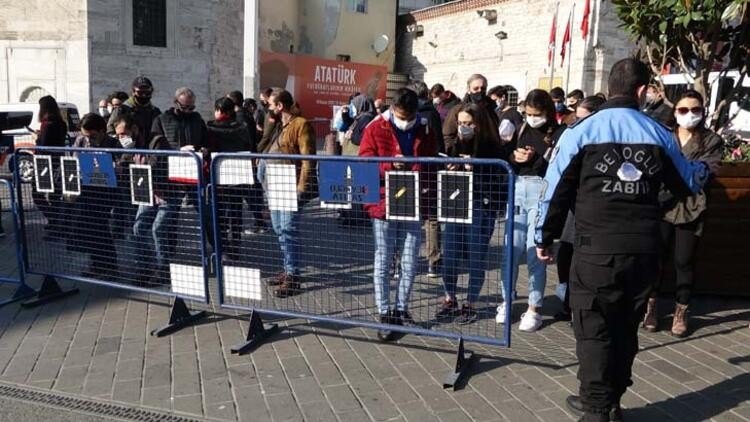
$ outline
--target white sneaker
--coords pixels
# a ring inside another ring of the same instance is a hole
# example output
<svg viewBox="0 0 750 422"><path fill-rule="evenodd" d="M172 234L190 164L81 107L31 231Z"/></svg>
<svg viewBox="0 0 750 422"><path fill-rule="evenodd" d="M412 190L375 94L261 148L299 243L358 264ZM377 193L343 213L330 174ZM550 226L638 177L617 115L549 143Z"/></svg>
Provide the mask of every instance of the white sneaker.
<svg viewBox="0 0 750 422"><path fill-rule="evenodd" d="M505 324L506 322L506 307L504 303L500 303L497 308L496 321L497 324Z"/></svg>
<svg viewBox="0 0 750 422"><path fill-rule="evenodd" d="M519 330L525 332L533 332L539 329L542 325L542 317L537 313L532 311L528 311L521 316L521 320L519 326Z"/></svg>
<svg viewBox="0 0 750 422"><path fill-rule="evenodd" d="M565 298L566 290L567 292L568 283L559 283L556 288L555 295L559 298L561 302L564 302Z"/></svg>

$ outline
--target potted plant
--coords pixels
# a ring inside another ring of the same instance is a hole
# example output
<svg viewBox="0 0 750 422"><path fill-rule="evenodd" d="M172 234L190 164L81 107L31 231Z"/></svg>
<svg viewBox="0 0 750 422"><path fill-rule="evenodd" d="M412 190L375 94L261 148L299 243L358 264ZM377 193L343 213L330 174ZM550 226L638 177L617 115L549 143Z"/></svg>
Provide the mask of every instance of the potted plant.
<svg viewBox="0 0 750 422"><path fill-rule="evenodd" d="M747 262L746 248L747 244L746 239L750 239L750 140L725 135L725 146L722 164L705 189L708 197L708 208L705 215L705 224L703 234L696 257L696 293L730 295L741 295L750 296L750 266Z"/></svg>

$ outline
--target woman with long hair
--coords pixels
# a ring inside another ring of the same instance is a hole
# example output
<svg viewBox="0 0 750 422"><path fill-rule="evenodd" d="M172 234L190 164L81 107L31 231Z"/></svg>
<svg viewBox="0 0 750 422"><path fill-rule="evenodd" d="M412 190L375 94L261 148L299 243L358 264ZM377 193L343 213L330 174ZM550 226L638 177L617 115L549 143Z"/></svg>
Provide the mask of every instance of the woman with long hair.
<svg viewBox="0 0 750 422"><path fill-rule="evenodd" d="M48 223L45 229L45 239L53 240L62 237L64 230L63 220L65 212L62 208L62 190L60 180L59 157L60 153L51 153L53 165L53 174L55 191L51 193L40 193L35 190L32 194L33 202L46 218ZM36 132L36 146L43 147L66 147L67 128L56 100L50 95L39 98L38 120L41 128Z"/></svg>
<svg viewBox="0 0 750 422"><path fill-rule="evenodd" d="M443 278L445 297L436 317L441 320L458 316L457 323L466 324L476 321L477 313L475 305L479 298L484 282L487 265L487 255L500 203L499 168L485 165L452 164L447 167L449 171L471 172L473 180L473 190L471 224L453 222L444 224L443 239ZM455 142L445 145L448 156L464 158L504 158L503 149L498 136L498 132L486 109L478 104L461 104L457 117L457 136ZM456 295L458 274L465 271L469 272L468 293L464 305L459 309ZM460 265L462 255L468 258Z"/></svg>
<svg viewBox="0 0 750 422"><path fill-rule="evenodd" d="M546 281L546 265L537 258L534 234L540 197L543 187L543 178L547 170L549 155L565 127L557 123L554 103L549 93L543 90L535 89L528 94L525 100L525 121L517 131L515 138L511 143L513 149L509 161L517 176L515 184L515 202L513 242L514 248L512 272L512 288L510 292L503 291L504 300L513 300L521 257L525 255L529 276L529 294L527 311L522 315L519 330L529 332L535 331L541 327L542 323L540 312L542 306ZM507 317L504 304L499 304L496 322L505 324Z"/></svg>
<svg viewBox="0 0 750 422"><path fill-rule="evenodd" d="M664 213L661 229L663 242L666 249L663 257L673 255L676 279L676 301L671 332L675 337L684 337L688 330L687 312L694 282L694 253L699 239L703 231L703 214L707 207L706 194L702 191L689 197L677 199L664 189L659 195ZM690 160L704 161L715 171L721 160L723 141L717 134L705 127L705 116L704 100L701 94L693 90L688 90L680 96L674 107L674 117L677 124L674 130L674 138L686 158ZM666 259L662 263L662 275L655 285L648 303L643 326L648 331L656 331L658 327L657 296L666 263Z"/></svg>

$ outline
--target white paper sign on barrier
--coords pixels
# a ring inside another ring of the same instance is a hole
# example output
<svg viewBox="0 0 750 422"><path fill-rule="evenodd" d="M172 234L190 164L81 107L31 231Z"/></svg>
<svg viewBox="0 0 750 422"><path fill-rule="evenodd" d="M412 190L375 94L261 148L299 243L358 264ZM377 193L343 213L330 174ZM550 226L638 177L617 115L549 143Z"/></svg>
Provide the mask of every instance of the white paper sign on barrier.
<svg viewBox="0 0 750 422"><path fill-rule="evenodd" d="M262 287L261 283L260 270L251 268L223 266L224 284L224 293L226 297L242 298L252 300L262 300Z"/></svg>
<svg viewBox="0 0 750 422"><path fill-rule="evenodd" d="M269 209L273 211L285 211L294 212L298 211L296 168L294 164L268 164L266 168L267 194Z"/></svg>
<svg viewBox="0 0 750 422"><path fill-rule="evenodd" d="M174 293L187 296L205 298L204 277L203 267L170 263L170 272L171 288Z"/></svg>
<svg viewBox="0 0 750 422"><path fill-rule="evenodd" d="M253 159L245 157L246 158L223 158L218 164L218 176L217 185L252 185L255 183L253 173Z"/></svg>
<svg viewBox="0 0 750 422"><path fill-rule="evenodd" d="M168 175L169 181L185 183L198 183L199 176L198 171L198 167L194 158L189 156L168 156Z"/></svg>

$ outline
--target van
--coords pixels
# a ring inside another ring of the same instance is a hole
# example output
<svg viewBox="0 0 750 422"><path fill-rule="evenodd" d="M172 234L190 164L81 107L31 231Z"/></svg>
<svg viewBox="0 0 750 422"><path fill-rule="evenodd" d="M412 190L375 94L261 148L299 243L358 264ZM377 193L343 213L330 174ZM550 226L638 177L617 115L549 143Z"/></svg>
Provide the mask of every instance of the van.
<svg viewBox="0 0 750 422"><path fill-rule="evenodd" d="M16 159L19 159L19 177L22 182L27 183L33 180L33 159L29 151L25 151L16 158L15 150L22 148L32 147L36 145L36 133L40 128L38 103L31 102L25 103L0 104L0 112L30 112L33 116L30 124L25 128L1 131L0 136L0 173L13 173ZM72 145L75 140L80 134L80 116L77 108L73 103L58 102L62 116L68 127L66 146Z"/></svg>

